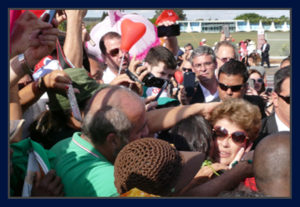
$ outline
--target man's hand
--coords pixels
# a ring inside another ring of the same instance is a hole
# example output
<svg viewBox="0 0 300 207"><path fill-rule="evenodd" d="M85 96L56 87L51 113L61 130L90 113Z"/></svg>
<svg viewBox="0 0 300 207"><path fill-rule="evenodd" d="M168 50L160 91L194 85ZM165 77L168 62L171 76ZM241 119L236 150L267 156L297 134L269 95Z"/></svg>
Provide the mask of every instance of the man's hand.
<svg viewBox="0 0 300 207"><path fill-rule="evenodd" d="M146 111L149 111L155 109L157 107L158 103L159 102L155 101L156 96L148 96L150 97L146 97L144 100L145 106Z"/></svg>
<svg viewBox="0 0 300 207"><path fill-rule="evenodd" d="M43 20L36 17L36 15L29 11L25 11L15 22L11 35L11 57L12 57L18 54L24 53L27 48L32 47L36 47L40 45L44 45L44 44L41 40L41 34L40 36L41 31L53 29L53 25L43 21ZM55 20L54 22L53 21L54 25L56 24Z"/></svg>
<svg viewBox="0 0 300 207"><path fill-rule="evenodd" d="M32 189L31 196L40 197L45 197L52 196L59 197L64 196L63 187L60 177L56 176L55 172L54 170L50 170L42 179L40 173L37 173L33 181L33 185Z"/></svg>
<svg viewBox="0 0 300 207"><path fill-rule="evenodd" d="M55 18L54 17L51 24L55 27L48 28L41 30L38 34L39 44L38 44L34 46L30 46L24 53L25 58L28 66L32 68L43 58L48 55L55 49L56 45L56 41L58 36L59 30L56 28L58 24ZM47 17L45 14L41 20L45 20Z"/></svg>
<svg viewBox="0 0 300 207"><path fill-rule="evenodd" d="M182 85L179 86L178 98L179 102L183 105L187 105L191 103L190 102L192 98L193 97L187 97L187 94L184 86Z"/></svg>

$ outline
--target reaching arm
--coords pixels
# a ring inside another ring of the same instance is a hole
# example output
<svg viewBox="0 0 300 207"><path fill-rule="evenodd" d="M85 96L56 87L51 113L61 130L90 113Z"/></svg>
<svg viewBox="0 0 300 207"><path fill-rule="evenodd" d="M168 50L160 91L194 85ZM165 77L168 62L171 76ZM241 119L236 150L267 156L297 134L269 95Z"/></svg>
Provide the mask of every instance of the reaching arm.
<svg viewBox="0 0 300 207"><path fill-rule="evenodd" d="M10 90L9 99L10 97L9 104L9 112L10 120L18 120L22 119L22 112L19 100L18 91L18 86L16 85L10 88ZM12 141L14 142L17 142L21 140L22 134L21 135L22 130L20 130L19 135L18 133Z"/></svg>
<svg viewBox="0 0 300 207"><path fill-rule="evenodd" d="M65 56L69 59L74 66L78 68L81 68L83 63L83 57L82 36L82 22L83 18L86 14L87 10L65 10L67 18L67 24L66 37L63 49L64 49Z"/></svg>
<svg viewBox="0 0 300 207"><path fill-rule="evenodd" d="M19 91L20 101L23 111L25 110L39 99L43 94L45 92L48 90L65 91L67 90L66 86L71 83L71 79L64 71L56 70L41 78L39 81L33 82L28 85L21 90Z"/></svg>
<svg viewBox="0 0 300 207"><path fill-rule="evenodd" d="M196 179L193 179L183 190L179 192L178 196L194 196L207 197L216 196L223 191L230 190L238 186L245 178L253 176L252 175L252 165L245 161L243 161L238 163L235 167L230 170L227 171L220 176L213 179L203 184L199 185Z"/></svg>
<svg viewBox="0 0 300 207"><path fill-rule="evenodd" d="M210 112L221 102L213 102L211 103L198 103L190 105L182 105L174 107L171 107L160 109L149 111L146 114L148 122L148 126L150 133L154 133L163 130L170 128L180 121L192 115L196 114L200 114L207 118L210 114Z"/></svg>

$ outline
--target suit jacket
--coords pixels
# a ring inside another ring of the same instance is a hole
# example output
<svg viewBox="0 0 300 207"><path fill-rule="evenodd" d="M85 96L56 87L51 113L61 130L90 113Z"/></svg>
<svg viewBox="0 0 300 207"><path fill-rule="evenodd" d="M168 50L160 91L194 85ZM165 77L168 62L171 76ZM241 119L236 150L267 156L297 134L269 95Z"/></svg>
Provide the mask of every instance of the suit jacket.
<svg viewBox="0 0 300 207"><path fill-rule="evenodd" d="M254 95L244 95L243 99L244 99L253 104L259 107L261 113L262 119L266 117L265 108L266 104L263 99L262 97Z"/></svg>
<svg viewBox="0 0 300 207"><path fill-rule="evenodd" d="M193 95L192 100L191 98L190 104L199 103L203 103L205 102L205 98L201 87L199 83L200 82L196 82L197 86L196 91ZM216 102L220 101L219 97L216 98L211 101L212 102Z"/></svg>
<svg viewBox="0 0 300 207"><path fill-rule="evenodd" d="M252 149L254 149L258 143L260 141L265 137L271 134L277 133L278 131L278 129L275 118L275 113L273 113L269 116L265 117L262 121L261 129L259 133L258 137L254 142Z"/></svg>
<svg viewBox="0 0 300 207"><path fill-rule="evenodd" d="M263 46L264 46L263 44L261 48L262 54L262 56L265 57L269 56L269 55L270 46L267 42L265 50L263 52Z"/></svg>

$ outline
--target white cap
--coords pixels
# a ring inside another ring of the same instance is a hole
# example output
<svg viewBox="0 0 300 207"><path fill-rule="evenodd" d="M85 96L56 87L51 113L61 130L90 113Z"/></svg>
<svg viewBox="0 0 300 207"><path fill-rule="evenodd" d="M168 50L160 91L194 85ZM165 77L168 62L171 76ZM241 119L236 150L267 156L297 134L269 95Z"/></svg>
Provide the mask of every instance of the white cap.
<svg viewBox="0 0 300 207"><path fill-rule="evenodd" d="M205 42L206 40L204 37L201 41L201 42Z"/></svg>

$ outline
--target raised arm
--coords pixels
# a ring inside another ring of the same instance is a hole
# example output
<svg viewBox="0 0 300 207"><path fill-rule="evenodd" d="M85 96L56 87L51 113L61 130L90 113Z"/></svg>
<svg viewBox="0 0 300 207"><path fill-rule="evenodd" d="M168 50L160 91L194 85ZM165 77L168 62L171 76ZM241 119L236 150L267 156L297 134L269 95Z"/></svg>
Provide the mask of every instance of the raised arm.
<svg viewBox="0 0 300 207"><path fill-rule="evenodd" d="M71 80L69 76L63 71L57 70L55 70L36 81L29 84L19 91L20 101L23 111L25 110L39 99L43 94L45 92L48 90L55 90L59 91L64 92L68 89L65 87L69 84L71 84Z"/></svg>
<svg viewBox="0 0 300 207"><path fill-rule="evenodd" d="M83 57L82 36L82 23L83 19L87 12L87 10L65 10L65 11L67 18L67 24L66 37L63 48L64 50L65 55L71 62L75 67L80 68L82 67L83 61Z"/></svg>
<svg viewBox="0 0 300 207"><path fill-rule="evenodd" d="M148 127L150 132L153 133L170 128L180 121L192 115L196 114L200 114L205 117L208 118L210 114L211 111L219 104L221 103L217 102L213 102L211 103L198 103L190 105L180 105L180 106L164 108L150 111L149 110L146 114L148 122Z"/></svg>

